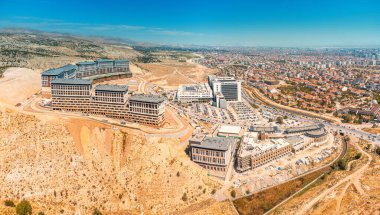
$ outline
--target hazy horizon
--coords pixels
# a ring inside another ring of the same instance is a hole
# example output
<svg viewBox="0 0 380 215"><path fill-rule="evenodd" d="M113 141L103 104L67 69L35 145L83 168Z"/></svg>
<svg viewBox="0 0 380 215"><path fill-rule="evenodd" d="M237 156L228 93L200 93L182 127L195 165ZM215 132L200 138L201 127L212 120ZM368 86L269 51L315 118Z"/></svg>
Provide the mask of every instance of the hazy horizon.
<svg viewBox="0 0 380 215"><path fill-rule="evenodd" d="M380 2L369 0L358 3L354 1L327 1L309 2L296 0L291 2L277 1L264 2L250 1L229 2L225 1L211 1L205 2L199 1L183 2L169 1L121 2L105 3L97 0L76 2L71 0L53 2L42 0L27 2L20 0L5 0L0 2L0 28L21 28L32 29L49 32L65 33L86 36L100 36L134 40L138 42L148 42L172 45L229 46L260 47L308 47L312 48L325 47L331 48L358 47L380 47Z"/></svg>

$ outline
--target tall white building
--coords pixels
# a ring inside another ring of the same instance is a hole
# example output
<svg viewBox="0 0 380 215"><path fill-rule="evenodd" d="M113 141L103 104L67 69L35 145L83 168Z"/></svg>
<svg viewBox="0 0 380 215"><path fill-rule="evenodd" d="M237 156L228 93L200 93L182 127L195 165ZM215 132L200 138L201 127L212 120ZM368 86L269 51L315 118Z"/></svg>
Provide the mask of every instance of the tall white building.
<svg viewBox="0 0 380 215"><path fill-rule="evenodd" d="M214 75L209 75L208 78L208 82L213 92L213 94L214 98L222 96L226 101L241 101L241 81L236 80L234 77L217 77ZM217 105L219 107L218 102Z"/></svg>

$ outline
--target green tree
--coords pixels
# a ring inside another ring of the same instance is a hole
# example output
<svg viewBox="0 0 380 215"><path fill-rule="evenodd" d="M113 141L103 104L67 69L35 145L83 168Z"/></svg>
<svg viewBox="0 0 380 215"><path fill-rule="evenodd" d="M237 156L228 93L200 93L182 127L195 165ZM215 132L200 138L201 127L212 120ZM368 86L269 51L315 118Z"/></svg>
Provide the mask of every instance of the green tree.
<svg viewBox="0 0 380 215"><path fill-rule="evenodd" d="M30 203L26 200L22 200L21 202L17 204L16 209L16 213L19 215L31 215L32 213L32 207Z"/></svg>

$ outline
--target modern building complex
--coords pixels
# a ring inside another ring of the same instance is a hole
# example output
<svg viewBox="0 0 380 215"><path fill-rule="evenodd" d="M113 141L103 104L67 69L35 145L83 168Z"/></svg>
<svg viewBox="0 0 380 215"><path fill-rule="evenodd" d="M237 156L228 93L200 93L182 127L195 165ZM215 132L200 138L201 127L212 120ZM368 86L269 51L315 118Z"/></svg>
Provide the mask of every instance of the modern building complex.
<svg viewBox="0 0 380 215"><path fill-rule="evenodd" d="M128 86L118 85L97 85L93 91L92 80L74 79L54 79L51 83L52 109L55 110L79 112L87 114L103 115L108 117L115 118L124 119L129 121L158 126L162 124L165 118L164 115L165 109L164 98L157 95L133 95L128 98Z"/></svg>
<svg viewBox="0 0 380 215"><path fill-rule="evenodd" d="M234 154L235 149L237 141L237 139L228 137L206 137L202 134L198 134L189 140L189 142L191 149L191 159L198 164L204 168L209 170L210 174L221 177L225 177Z"/></svg>
<svg viewBox="0 0 380 215"><path fill-rule="evenodd" d="M165 108L164 97L155 95L149 95L137 94L139 95L134 95L129 98L129 102L128 117L129 121L131 121L145 124L156 125L161 125L165 118L164 116Z"/></svg>
<svg viewBox="0 0 380 215"><path fill-rule="evenodd" d="M48 70L42 73L41 75L41 79L42 91L50 91L49 87L51 86L51 81L57 78L66 79L70 79L75 78L76 74L76 69L78 68L74 65L65 65L65 66L53 69Z"/></svg>
<svg viewBox="0 0 380 215"><path fill-rule="evenodd" d="M212 91L209 85L204 83L205 84L196 84L184 85L180 85L177 92L176 99L177 101L182 103L197 102L208 102L212 100L213 96Z"/></svg>
<svg viewBox="0 0 380 215"><path fill-rule="evenodd" d="M99 59L95 61L89 61L77 63L77 72L76 77L79 78L102 75L106 74L117 73L128 73L130 76L131 74L129 71L129 61L127 60L119 60L103 59Z"/></svg>
<svg viewBox="0 0 380 215"><path fill-rule="evenodd" d="M238 153L237 162L237 171L244 171L256 168L267 163L291 153L292 151L292 145L288 142L283 139L260 141L257 140L257 134L255 133L247 132L244 136Z"/></svg>
<svg viewBox="0 0 380 215"><path fill-rule="evenodd" d="M217 107L227 109L227 101L241 101L241 82L236 80L234 77L218 77L214 75L208 75L208 84L200 84L180 85L176 95L175 100L182 103L197 102L204 102L213 101L213 105Z"/></svg>
<svg viewBox="0 0 380 215"><path fill-rule="evenodd" d="M241 82L236 80L234 77L217 77L214 75L209 75L208 78L208 82L213 92L214 97L219 93L221 93L226 101L241 101Z"/></svg>
<svg viewBox="0 0 380 215"><path fill-rule="evenodd" d="M75 65L69 64L59 68L47 70L41 74L42 85L43 91L51 91L47 88L49 88L52 80L56 78L67 79L71 79L78 78L78 79L90 77L98 78L103 76L112 74L117 75L121 74L127 77L131 77L132 73L129 70L129 61L125 60L97 59L99 60L94 61L90 61L80 62Z"/></svg>

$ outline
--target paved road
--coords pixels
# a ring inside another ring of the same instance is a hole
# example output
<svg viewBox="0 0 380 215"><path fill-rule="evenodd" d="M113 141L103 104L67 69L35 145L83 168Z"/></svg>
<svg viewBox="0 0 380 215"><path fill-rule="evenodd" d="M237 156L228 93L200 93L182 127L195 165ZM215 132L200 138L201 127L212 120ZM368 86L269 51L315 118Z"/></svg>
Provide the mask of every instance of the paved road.
<svg viewBox="0 0 380 215"><path fill-rule="evenodd" d="M301 122L310 123L320 123L324 124L327 128L331 129L337 132L341 132L345 134L349 134L368 141L375 145L380 146L380 135L372 134L361 130L360 126L357 126L349 124L337 124L326 121L321 119L304 116L296 114L297 113L290 112L273 107L264 104L258 99L249 95L244 88L242 92L243 98L252 103L258 105L261 109L271 113L278 112L276 113L281 113L288 116L289 118L294 119Z"/></svg>

